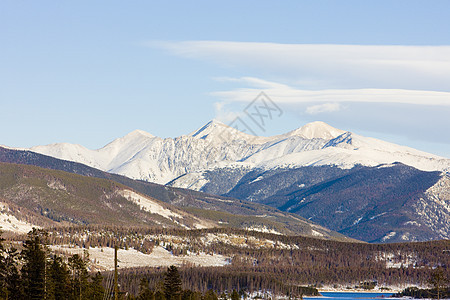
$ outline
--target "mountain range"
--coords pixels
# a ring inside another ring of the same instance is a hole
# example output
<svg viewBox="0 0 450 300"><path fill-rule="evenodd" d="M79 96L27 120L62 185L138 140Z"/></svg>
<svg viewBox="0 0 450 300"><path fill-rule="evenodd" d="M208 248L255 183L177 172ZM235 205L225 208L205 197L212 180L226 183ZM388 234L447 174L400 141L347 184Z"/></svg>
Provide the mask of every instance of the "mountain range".
<svg viewBox="0 0 450 300"><path fill-rule="evenodd" d="M307 166L332 165L347 169L356 165L373 166L398 162L426 171L450 171L450 159L444 158L407 147L401 146L337 129L323 122L313 122L285 134L269 137L252 136L239 131L216 120L212 120L202 127L189 134L174 138L161 138L140 130L134 131L121 138L115 140L100 149L90 150L80 145L63 143L32 147L28 150L61 159L78 162L104 171L123 175L128 177L162 184L166 184L181 176L184 180L178 180L175 186L200 190L203 182L197 172L227 167L243 169L253 169L257 168L272 169L284 166L292 167Z"/></svg>
<svg viewBox="0 0 450 300"><path fill-rule="evenodd" d="M251 136L214 120L194 132L175 138L160 138L139 130L117 139L99 150L90 150L80 145L64 143L33 147L26 150L69 161L78 162L105 172L118 174L141 181L165 184L165 188L184 188L229 198L225 201L244 201L258 205L265 204L280 210L293 213L356 239L372 242L420 241L434 239L450 239L450 181L449 177L450 159L341 130L322 122L313 122L285 134L269 137ZM190 203L185 196L183 201L164 200L175 205L199 208L198 204ZM231 206L221 210L233 213Z"/></svg>

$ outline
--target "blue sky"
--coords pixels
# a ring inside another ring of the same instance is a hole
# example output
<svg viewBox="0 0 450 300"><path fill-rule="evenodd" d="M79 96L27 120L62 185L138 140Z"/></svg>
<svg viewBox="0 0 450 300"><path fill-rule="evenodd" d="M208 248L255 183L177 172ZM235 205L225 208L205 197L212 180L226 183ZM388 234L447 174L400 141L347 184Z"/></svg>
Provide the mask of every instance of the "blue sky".
<svg viewBox="0 0 450 300"><path fill-rule="evenodd" d="M320 120L339 128L450 157L450 5L449 1L317 1L131 1L1 1L0 6L0 92L1 118L0 144L21 147L58 142L78 143L90 148L97 148L135 129L141 129L162 137L172 137L191 132L216 117L226 123L243 114L243 109L263 90L283 111L283 115L266 126L265 131L256 134L270 135L287 132L311 121Z"/></svg>

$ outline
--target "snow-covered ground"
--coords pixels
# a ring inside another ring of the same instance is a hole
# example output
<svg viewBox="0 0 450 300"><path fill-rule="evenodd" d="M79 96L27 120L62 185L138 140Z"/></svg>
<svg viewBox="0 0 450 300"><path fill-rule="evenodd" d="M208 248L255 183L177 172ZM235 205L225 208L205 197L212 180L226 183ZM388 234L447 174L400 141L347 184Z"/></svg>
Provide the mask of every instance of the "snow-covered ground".
<svg viewBox="0 0 450 300"><path fill-rule="evenodd" d="M0 202L0 230L3 231L11 231L17 233L27 233L32 230L33 227L39 228L39 226L37 226L25 221L17 219L17 217L10 213L9 207L7 203Z"/></svg>
<svg viewBox="0 0 450 300"><path fill-rule="evenodd" d="M32 230L33 227L39 228L40 227L27 222L19 220L13 215L7 214L9 213L0 212L0 230L5 231L10 231L18 233L27 233Z"/></svg>
<svg viewBox="0 0 450 300"><path fill-rule="evenodd" d="M141 209L153 214L157 214L166 218L172 220L172 217L181 218L184 217L164 207L157 201L153 200L146 196L141 195L133 191L129 190L121 190L117 192L121 195L121 196L130 201L138 205Z"/></svg>
<svg viewBox="0 0 450 300"><path fill-rule="evenodd" d="M265 226L251 226L244 229L251 231L256 231L266 233L270 233L279 235L283 234L273 229L269 228Z"/></svg>
<svg viewBox="0 0 450 300"><path fill-rule="evenodd" d="M175 256L170 252L160 246L155 246L151 254L145 254L133 249L124 250L119 248L118 253L119 268L140 267L155 267L175 265L179 266L188 264L198 266L223 266L229 264L230 258L220 255L211 255L203 253L195 254L190 253L182 256ZM86 249L77 247L75 248L67 246L51 246L51 250L56 250L70 254L78 254L83 255L86 250L89 254L89 258L92 265L95 269L110 270L114 269L114 249L105 247L97 248L92 248Z"/></svg>

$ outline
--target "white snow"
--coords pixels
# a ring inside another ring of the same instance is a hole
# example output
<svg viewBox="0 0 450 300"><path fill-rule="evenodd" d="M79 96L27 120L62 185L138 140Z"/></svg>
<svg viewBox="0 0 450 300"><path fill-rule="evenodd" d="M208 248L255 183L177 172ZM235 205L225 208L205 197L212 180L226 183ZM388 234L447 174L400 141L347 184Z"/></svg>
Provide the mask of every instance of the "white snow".
<svg viewBox="0 0 450 300"><path fill-rule="evenodd" d="M209 181L202 176L204 171L219 168L245 168L251 170L255 168L272 169L282 167L291 167L331 165L343 168L351 168L357 164L368 166L390 167L394 163L399 162L426 171L450 171L450 159L445 158L406 147L363 136L337 129L323 122L314 122L282 135L267 137L258 137L241 132L218 121L214 120L190 134L174 138L160 138L140 130L136 130L121 138L117 139L98 150L90 150L80 145L64 143L33 147L29 150L62 159L83 163L102 170L127 176L133 178L164 184L178 178L173 182L173 186L199 190Z"/></svg>
<svg viewBox="0 0 450 300"><path fill-rule="evenodd" d="M273 229L269 228L266 226L251 226L244 229L251 231L256 231L266 233L270 233L280 235L282 235L283 234Z"/></svg>
<svg viewBox="0 0 450 300"><path fill-rule="evenodd" d="M353 225L359 224L359 223L363 218L363 216L359 217L358 219L353 222Z"/></svg>
<svg viewBox="0 0 450 300"><path fill-rule="evenodd" d="M258 176L258 177L250 182L251 183L253 183L261 180L265 177L261 176Z"/></svg>
<svg viewBox="0 0 450 300"><path fill-rule="evenodd" d="M285 135L291 136L295 135L300 136L306 139L312 139L316 138L321 139L333 139L344 133L345 131L335 128L325 123L320 121L309 123L305 125L300 128L290 132Z"/></svg>
<svg viewBox="0 0 450 300"><path fill-rule="evenodd" d="M134 203L138 205L141 209L153 214L157 214L162 216L165 218L172 220L173 217L179 218L183 218L183 216L163 207L161 204L154 200L152 200L148 197L139 194L133 191L129 190L121 190L117 192L121 195L121 196Z"/></svg>
<svg viewBox="0 0 450 300"><path fill-rule="evenodd" d="M39 226L31 224L31 223L21 220L17 219L18 218L10 213L9 212L8 204L0 202L0 230L5 231L10 231L18 233L27 233L32 230L33 227L37 228L41 228Z"/></svg>
<svg viewBox="0 0 450 300"><path fill-rule="evenodd" d="M118 258L119 268L141 267L145 266L152 267L168 266L173 265L180 266L184 264L189 264L199 266L223 266L229 264L231 258L216 254L212 255L203 253L195 254L191 254L180 256L175 256L170 252L160 246L155 246L150 254L145 254L134 249L130 249L126 250L122 249L118 249ZM92 248L86 249L78 247L74 248L67 246L54 246L54 245L49 247L53 250L57 250L71 254L78 254L82 255L84 251L88 251L90 261L96 266L106 270L110 270L114 269L114 248L102 247Z"/></svg>
<svg viewBox="0 0 450 300"><path fill-rule="evenodd" d="M315 230L311 230L311 234L314 236L324 237L323 236L323 234Z"/></svg>
<svg viewBox="0 0 450 300"><path fill-rule="evenodd" d="M384 236L381 240L384 241L388 240L394 237L397 233L394 231L392 231L390 232Z"/></svg>
<svg viewBox="0 0 450 300"><path fill-rule="evenodd" d="M190 228L181 223L176 219L183 219L184 215L175 212L169 209L164 207L162 203L150 197L139 194L131 190L126 189L117 191L117 193L126 199L138 205L141 209L146 211L150 213L159 215L174 222L187 229ZM201 229L215 227L215 224L198 218L196 216L190 215L191 218L198 222L192 225L197 229Z"/></svg>
<svg viewBox="0 0 450 300"><path fill-rule="evenodd" d="M439 181L425 192L424 198L420 198L413 206L414 209L419 218L420 224L423 224L432 229L439 234L439 237L443 239L450 239L450 175L443 173Z"/></svg>

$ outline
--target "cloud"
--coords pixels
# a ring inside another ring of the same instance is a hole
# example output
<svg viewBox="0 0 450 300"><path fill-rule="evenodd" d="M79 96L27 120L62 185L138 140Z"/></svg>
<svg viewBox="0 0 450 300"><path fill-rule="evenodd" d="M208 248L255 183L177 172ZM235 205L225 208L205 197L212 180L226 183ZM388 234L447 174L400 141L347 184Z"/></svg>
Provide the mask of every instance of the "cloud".
<svg viewBox="0 0 450 300"><path fill-rule="evenodd" d="M399 140L426 151L436 152L448 157L450 134L449 129L450 97L450 86L447 81L450 76L450 46L413 46L365 45L288 44L214 41L184 41L182 42L170 42L148 43L149 46L163 49L173 55L196 60L219 66L223 74L234 74L233 77L220 77L214 79L226 83L227 88L211 93L221 103L216 105L216 114L225 120L232 119L249 103L263 90L266 94L285 111L291 113L284 115L288 124L292 116L295 124L321 119L343 129L366 133L395 142Z"/></svg>
<svg viewBox="0 0 450 300"><path fill-rule="evenodd" d="M339 103L325 103L323 104L315 105L307 107L306 109L306 113L312 115L321 114L319 113L334 112L338 111L342 108L341 107Z"/></svg>
<svg viewBox="0 0 450 300"><path fill-rule="evenodd" d="M343 88L348 89L352 88L413 89L443 91L450 91L448 80L450 76L450 46L404 46L382 45L351 45L319 44L290 44L243 42L213 41L184 41L182 42L169 42L149 43L150 46L162 48L174 55L207 61L226 67L239 68L245 69L247 75L254 71L258 74L269 74L273 79L277 78L281 79L272 81L286 81L310 84L303 88Z"/></svg>
<svg viewBox="0 0 450 300"><path fill-rule="evenodd" d="M320 105L333 102L336 110L336 103L349 102L417 104L417 105L450 106L450 87L447 82L450 77L450 46L415 46L369 45L305 44L293 44L217 41L183 41L179 42L151 42L150 46L164 49L177 56L208 61L224 66L241 69L244 74L258 74L239 78L220 77L216 80L236 83L244 87L212 93L226 101L252 101L261 89L277 101L284 103L302 103L311 102ZM330 110L333 106L327 105L320 108ZM310 112L319 110L311 108Z"/></svg>
<svg viewBox="0 0 450 300"><path fill-rule="evenodd" d="M234 110L229 107L230 103L224 102L216 102L214 103L215 115L215 119L219 120L224 123L229 123L239 117L242 117L244 113L240 110Z"/></svg>
<svg viewBox="0 0 450 300"><path fill-rule="evenodd" d="M422 105L437 106L450 106L450 92L444 92L420 90L390 89L336 89L308 90L292 87L285 84L277 83L261 79L248 77L238 78L231 79L237 83L240 83L246 86L245 88L238 88L226 91L220 91L212 93L213 95L229 101L240 101L245 102L252 101L257 94L263 89L274 101L282 103L315 103L319 102L323 105L325 103L335 103L335 108L337 103L350 102L377 103L392 103ZM333 106L328 105L329 108Z"/></svg>

